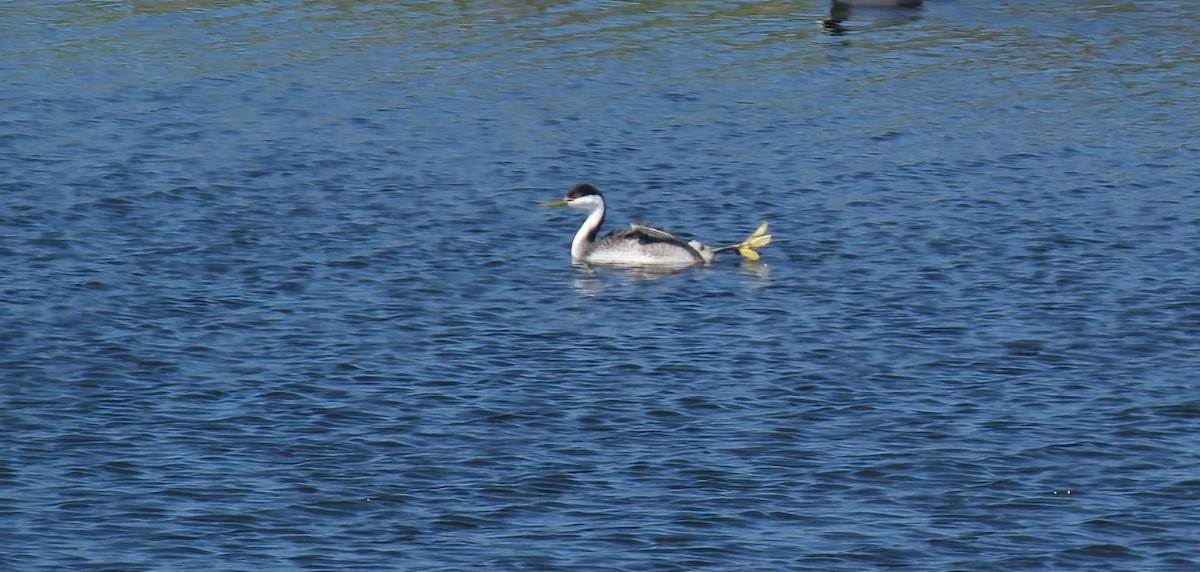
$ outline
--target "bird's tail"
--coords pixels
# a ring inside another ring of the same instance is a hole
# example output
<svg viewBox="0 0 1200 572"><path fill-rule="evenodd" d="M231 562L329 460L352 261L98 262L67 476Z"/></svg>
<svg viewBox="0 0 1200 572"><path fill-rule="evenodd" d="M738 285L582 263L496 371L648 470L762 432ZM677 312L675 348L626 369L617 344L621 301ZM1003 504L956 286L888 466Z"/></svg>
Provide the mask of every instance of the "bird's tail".
<svg viewBox="0 0 1200 572"><path fill-rule="evenodd" d="M768 228L768 223L764 222L745 240L739 243L713 249L713 254L728 250L737 250L739 254L752 261L757 261L760 257L756 250L765 246L771 242L772 236L766 233Z"/></svg>

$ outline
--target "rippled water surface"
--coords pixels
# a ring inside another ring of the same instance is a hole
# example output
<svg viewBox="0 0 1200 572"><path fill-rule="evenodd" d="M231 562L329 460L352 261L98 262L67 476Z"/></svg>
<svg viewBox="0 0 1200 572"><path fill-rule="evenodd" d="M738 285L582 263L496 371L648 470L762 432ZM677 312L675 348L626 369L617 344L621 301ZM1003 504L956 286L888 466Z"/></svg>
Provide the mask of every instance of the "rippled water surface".
<svg viewBox="0 0 1200 572"><path fill-rule="evenodd" d="M1200 166L1200 9L1193 1L928 1L922 9L830 11L827 2L31 2L0 4L0 569L10 570L872 570L1200 570ZM715 244L737 240L767 219L776 238L758 265L722 257L714 266L661 276L571 266L567 247L583 213L536 208L582 180L607 191L610 227L647 219Z"/></svg>

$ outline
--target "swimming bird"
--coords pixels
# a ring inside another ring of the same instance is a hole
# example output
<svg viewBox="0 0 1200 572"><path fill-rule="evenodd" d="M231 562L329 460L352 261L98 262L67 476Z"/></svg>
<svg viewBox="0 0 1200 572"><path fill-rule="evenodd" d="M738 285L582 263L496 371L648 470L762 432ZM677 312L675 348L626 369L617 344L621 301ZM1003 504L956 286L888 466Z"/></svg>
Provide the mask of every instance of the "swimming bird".
<svg viewBox="0 0 1200 572"><path fill-rule="evenodd" d="M923 4L923 0L832 0L833 7L836 8L840 5L848 7L866 7L889 8L918 8Z"/></svg>
<svg viewBox="0 0 1200 572"><path fill-rule="evenodd" d="M543 203L539 206L565 206L588 210L588 216L575 235L571 247L572 259L577 262L631 266L680 267L710 264L717 253L734 249L749 260L759 260L759 255L755 250L767 245L771 240L765 222L743 242L712 249L695 240L686 241L656 226L633 224L628 229L613 231L597 240L597 235L605 217L606 209L603 195L594 185L582 183L572 187L564 199Z"/></svg>

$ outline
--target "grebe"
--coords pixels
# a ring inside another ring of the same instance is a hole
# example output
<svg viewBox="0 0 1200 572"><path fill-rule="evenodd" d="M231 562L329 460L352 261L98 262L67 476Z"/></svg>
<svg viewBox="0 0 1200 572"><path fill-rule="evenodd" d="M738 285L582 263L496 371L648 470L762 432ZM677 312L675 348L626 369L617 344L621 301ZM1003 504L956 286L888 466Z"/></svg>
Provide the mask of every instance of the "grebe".
<svg viewBox="0 0 1200 572"><path fill-rule="evenodd" d="M601 192L593 185L582 183L572 187L564 199L543 203L539 206L565 206L588 210L588 216L573 238L571 249L572 259L577 262L614 265L639 266L680 267L710 264L717 253L734 249L749 260L759 260L759 254L754 250L770 244L771 236L766 233L768 224L764 223L743 242L717 248L710 248L697 241L686 241L654 226L632 224L629 229L614 231L597 240L596 236L605 216L605 203Z"/></svg>

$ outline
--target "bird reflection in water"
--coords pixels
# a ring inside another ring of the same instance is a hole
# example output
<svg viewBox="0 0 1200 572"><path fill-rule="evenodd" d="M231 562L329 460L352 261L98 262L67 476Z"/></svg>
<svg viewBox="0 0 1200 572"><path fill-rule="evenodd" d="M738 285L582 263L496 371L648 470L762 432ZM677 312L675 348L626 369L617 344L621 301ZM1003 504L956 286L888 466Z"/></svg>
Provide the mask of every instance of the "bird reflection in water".
<svg viewBox="0 0 1200 572"><path fill-rule="evenodd" d="M700 266L677 268L654 266L606 266L577 262L572 264L573 286L580 295L588 297L596 296L614 284L654 281L682 274L700 272L713 272L712 267ZM758 261L742 260L737 267L738 271L745 279L742 283L749 288L760 288L770 284L770 265Z"/></svg>

